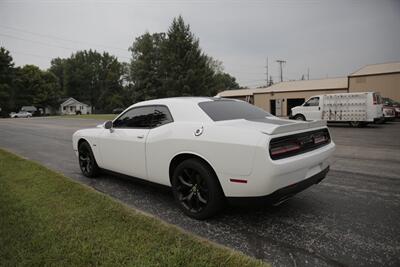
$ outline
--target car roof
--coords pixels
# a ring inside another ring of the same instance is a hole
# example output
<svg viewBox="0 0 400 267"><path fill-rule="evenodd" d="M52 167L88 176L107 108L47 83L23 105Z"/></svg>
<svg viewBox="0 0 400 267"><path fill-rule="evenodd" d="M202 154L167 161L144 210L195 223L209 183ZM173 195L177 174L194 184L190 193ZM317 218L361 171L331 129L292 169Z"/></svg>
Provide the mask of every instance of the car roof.
<svg viewBox="0 0 400 267"><path fill-rule="evenodd" d="M164 98L144 101L136 103L127 108L121 115L128 110L133 108L146 106L153 105L164 105L168 107L173 116L175 121L206 122L212 122L211 118L205 113L200 108L197 104L202 102L223 101L241 101L239 100L216 97L172 97L170 98Z"/></svg>
<svg viewBox="0 0 400 267"><path fill-rule="evenodd" d="M228 100L232 101L233 99L224 98L216 97L200 97L187 96L183 97L177 97L165 98L149 100L136 103L132 105L131 106L131 107L135 107L147 105L162 105L178 103L196 103L212 101Z"/></svg>

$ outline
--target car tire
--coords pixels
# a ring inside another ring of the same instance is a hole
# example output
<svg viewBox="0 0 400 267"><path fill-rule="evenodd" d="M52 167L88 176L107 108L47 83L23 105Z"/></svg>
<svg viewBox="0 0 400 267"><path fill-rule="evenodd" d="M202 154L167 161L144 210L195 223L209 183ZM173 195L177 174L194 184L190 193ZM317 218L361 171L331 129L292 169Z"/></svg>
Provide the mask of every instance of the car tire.
<svg viewBox="0 0 400 267"><path fill-rule="evenodd" d="M306 121L305 117L303 116L305 115L299 114L298 114L294 116L294 119L297 120Z"/></svg>
<svg viewBox="0 0 400 267"><path fill-rule="evenodd" d="M201 220L209 218L217 214L225 205L225 197L216 175L209 165L197 159L187 159L179 164L175 169L171 181L173 194L175 199L183 212L190 217L196 219Z"/></svg>
<svg viewBox="0 0 400 267"><path fill-rule="evenodd" d="M96 177L99 174L100 170L98 166L90 146L88 142L84 141L79 144L78 151L78 156L79 164L82 174L87 177L92 178Z"/></svg>

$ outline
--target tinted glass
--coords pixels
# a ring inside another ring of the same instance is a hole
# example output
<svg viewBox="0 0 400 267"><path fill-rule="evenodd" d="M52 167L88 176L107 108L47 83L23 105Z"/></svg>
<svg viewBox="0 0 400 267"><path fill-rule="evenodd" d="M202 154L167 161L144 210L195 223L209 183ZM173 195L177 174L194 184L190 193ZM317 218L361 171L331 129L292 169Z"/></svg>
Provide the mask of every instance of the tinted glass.
<svg viewBox="0 0 400 267"><path fill-rule="evenodd" d="M305 106L319 106L319 97L315 97L310 99L306 102Z"/></svg>
<svg viewBox="0 0 400 267"><path fill-rule="evenodd" d="M152 127L156 127L169 123L173 121L171 115L169 111L166 107L162 106L154 106L153 115Z"/></svg>
<svg viewBox="0 0 400 267"><path fill-rule="evenodd" d="M113 127L118 128L150 128L151 126L154 109L155 108L148 106L150 107L141 107L135 108L130 110L125 113L115 121L113 123Z"/></svg>
<svg viewBox="0 0 400 267"><path fill-rule="evenodd" d="M213 120L216 121L242 119L252 120L257 119L261 119L271 115L263 110L245 102L240 101L226 100L217 100L215 101L203 102L199 103L200 108Z"/></svg>

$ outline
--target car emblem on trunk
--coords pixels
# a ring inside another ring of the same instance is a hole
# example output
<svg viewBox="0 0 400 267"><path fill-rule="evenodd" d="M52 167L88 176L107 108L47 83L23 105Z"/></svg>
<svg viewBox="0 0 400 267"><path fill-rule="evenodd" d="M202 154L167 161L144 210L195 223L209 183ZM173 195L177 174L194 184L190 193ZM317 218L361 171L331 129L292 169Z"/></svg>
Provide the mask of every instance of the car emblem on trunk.
<svg viewBox="0 0 400 267"><path fill-rule="evenodd" d="M300 144L303 146L306 145L310 143L314 143L314 136L310 136L308 137L303 138L300 140Z"/></svg>

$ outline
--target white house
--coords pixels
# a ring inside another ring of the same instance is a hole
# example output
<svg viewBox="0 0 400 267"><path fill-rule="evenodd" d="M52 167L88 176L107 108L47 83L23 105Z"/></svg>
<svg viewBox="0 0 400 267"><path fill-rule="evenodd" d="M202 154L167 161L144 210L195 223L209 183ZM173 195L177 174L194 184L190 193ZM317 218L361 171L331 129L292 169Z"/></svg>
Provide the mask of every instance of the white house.
<svg viewBox="0 0 400 267"><path fill-rule="evenodd" d="M66 115L85 114L91 114L92 111L91 106L90 106L75 99L71 97L66 100L60 105L60 111L61 115Z"/></svg>

